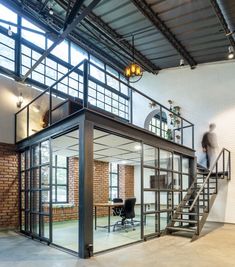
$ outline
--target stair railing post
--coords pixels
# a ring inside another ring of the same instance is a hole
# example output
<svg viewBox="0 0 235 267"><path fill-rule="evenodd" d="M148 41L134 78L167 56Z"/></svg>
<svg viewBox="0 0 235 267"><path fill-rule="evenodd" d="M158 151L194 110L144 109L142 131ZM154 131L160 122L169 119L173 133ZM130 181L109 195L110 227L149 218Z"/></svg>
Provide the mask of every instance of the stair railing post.
<svg viewBox="0 0 235 267"><path fill-rule="evenodd" d="M215 192L217 195L218 189L218 161L216 164L216 185Z"/></svg>
<svg viewBox="0 0 235 267"><path fill-rule="evenodd" d="M228 176L228 180L231 180L231 153L229 150L229 169Z"/></svg>
<svg viewBox="0 0 235 267"><path fill-rule="evenodd" d="M200 222L200 209L199 205L200 201L199 203L199 197L197 200L197 232L196 230L198 236L199 234L200 230L199 232Z"/></svg>
<svg viewBox="0 0 235 267"><path fill-rule="evenodd" d="M225 151L223 148L223 179L225 176Z"/></svg>
<svg viewBox="0 0 235 267"><path fill-rule="evenodd" d="M207 208L209 214L209 210L210 198L210 177L207 181Z"/></svg>

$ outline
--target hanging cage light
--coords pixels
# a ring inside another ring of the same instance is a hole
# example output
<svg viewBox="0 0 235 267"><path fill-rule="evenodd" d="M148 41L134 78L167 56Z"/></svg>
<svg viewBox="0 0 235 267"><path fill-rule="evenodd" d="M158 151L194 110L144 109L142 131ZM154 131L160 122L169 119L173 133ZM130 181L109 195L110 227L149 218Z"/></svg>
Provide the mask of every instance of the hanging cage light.
<svg viewBox="0 0 235 267"><path fill-rule="evenodd" d="M132 62L125 68L124 73L125 77L129 79L129 82L133 83L138 81L142 78L143 72L141 67L136 63L135 64L134 51L134 34L132 37L132 44L133 52L132 50L133 55Z"/></svg>

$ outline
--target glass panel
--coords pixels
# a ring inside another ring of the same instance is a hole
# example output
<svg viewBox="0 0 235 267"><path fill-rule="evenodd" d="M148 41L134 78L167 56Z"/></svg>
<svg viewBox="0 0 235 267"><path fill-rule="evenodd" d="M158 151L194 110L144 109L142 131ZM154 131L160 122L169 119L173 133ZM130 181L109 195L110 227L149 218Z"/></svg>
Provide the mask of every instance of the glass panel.
<svg viewBox="0 0 235 267"><path fill-rule="evenodd" d="M157 149L156 149L153 147L146 145L144 145L143 150L143 157L144 165L150 166L157 167Z"/></svg>
<svg viewBox="0 0 235 267"><path fill-rule="evenodd" d="M158 192L144 191L144 205L146 209L146 211L151 212L158 211L159 209L157 204L158 202Z"/></svg>
<svg viewBox="0 0 235 267"><path fill-rule="evenodd" d="M174 173L173 175L174 179L173 177L174 181L173 179L174 182L173 183L173 188L176 190L180 190L181 189L180 174L176 173Z"/></svg>
<svg viewBox="0 0 235 267"><path fill-rule="evenodd" d="M19 141L27 137L27 109L22 110L20 113L19 112L16 116L16 141Z"/></svg>
<svg viewBox="0 0 235 267"><path fill-rule="evenodd" d="M49 163L49 141L44 141L46 142L41 143L41 164Z"/></svg>
<svg viewBox="0 0 235 267"><path fill-rule="evenodd" d="M148 188L154 189L158 188L158 178L155 172L155 169L144 168L144 188L146 189L150 189Z"/></svg>
<svg viewBox="0 0 235 267"><path fill-rule="evenodd" d="M80 62L84 60L84 59L88 59L88 55L86 51L82 49L78 46L75 44L71 42L71 65L75 66L76 65Z"/></svg>
<svg viewBox="0 0 235 267"><path fill-rule="evenodd" d="M144 235L148 235L157 233L158 231L158 216L160 215L156 214L149 214L145 216L144 217L145 222L144 225Z"/></svg>
<svg viewBox="0 0 235 267"><path fill-rule="evenodd" d="M182 188L183 190L187 190L189 187L189 176L185 175L183 175L182 178Z"/></svg>
<svg viewBox="0 0 235 267"><path fill-rule="evenodd" d="M23 210L21 213L21 230L23 230L24 232L25 228L25 213Z"/></svg>
<svg viewBox="0 0 235 267"><path fill-rule="evenodd" d="M31 210L34 212L39 212L40 206L39 198L40 194L40 191L32 191L31 194L32 200L31 198L32 202L32 205Z"/></svg>
<svg viewBox="0 0 235 267"><path fill-rule="evenodd" d="M1 3L0 5L0 17L3 21L4 20L17 24L17 14L3 5ZM7 29L9 29L9 24L5 23L0 23L1 26ZM17 28L15 27L11 27L11 30L16 33L17 32Z"/></svg>
<svg viewBox="0 0 235 267"><path fill-rule="evenodd" d="M172 168L172 153L169 152L164 150L160 150L160 168L171 170Z"/></svg>
<svg viewBox="0 0 235 267"><path fill-rule="evenodd" d="M57 168L57 184L64 185L62 184L67 184L67 170L65 169L61 169Z"/></svg>
<svg viewBox="0 0 235 267"><path fill-rule="evenodd" d="M41 187L44 188L48 188L50 184L49 168L49 166L43 166L45 167L41 167Z"/></svg>
<svg viewBox="0 0 235 267"><path fill-rule="evenodd" d="M38 166L39 164L39 146L35 146L33 149L33 166Z"/></svg>
<svg viewBox="0 0 235 267"><path fill-rule="evenodd" d="M39 189L39 168L35 168L37 169L33 169L33 178L32 185L32 189Z"/></svg>
<svg viewBox="0 0 235 267"><path fill-rule="evenodd" d="M50 235L49 226L49 216L40 216L41 218L41 236L47 239L49 239Z"/></svg>
<svg viewBox="0 0 235 267"><path fill-rule="evenodd" d="M167 172L161 171L159 177L159 188L162 189L172 189L172 174L171 172Z"/></svg>
<svg viewBox="0 0 235 267"><path fill-rule="evenodd" d="M22 172L21 175L21 190L25 190L25 172Z"/></svg>
<svg viewBox="0 0 235 267"><path fill-rule="evenodd" d="M66 62L68 62L68 41L64 40L63 42L58 45L53 49L51 53L62 60ZM63 53L60 52L63 51Z"/></svg>
<svg viewBox="0 0 235 267"><path fill-rule="evenodd" d="M165 230L166 227L168 223L168 216L167 212L161 212L160 215L160 231Z"/></svg>
<svg viewBox="0 0 235 267"><path fill-rule="evenodd" d="M164 192L160 192L160 210L165 210L172 209L172 192L166 191Z"/></svg>
<svg viewBox="0 0 235 267"><path fill-rule="evenodd" d="M181 156L174 154L174 170L180 172L181 170L181 162L180 157Z"/></svg>
<svg viewBox="0 0 235 267"><path fill-rule="evenodd" d="M39 215L37 214L31 214L32 222L32 232L37 235L39 235Z"/></svg>
<svg viewBox="0 0 235 267"><path fill-rule="evenodd" d="M57 167L65 167L66 169L67 165L67 157L61 156L62 155L57 155Z"/></svg>
<svg viewBox="0 0 235 267"><path fill-rule="evenodd" d="M189 159L187 158L183 158L182 161L182 172L185 173L189 173Z"/></svg>

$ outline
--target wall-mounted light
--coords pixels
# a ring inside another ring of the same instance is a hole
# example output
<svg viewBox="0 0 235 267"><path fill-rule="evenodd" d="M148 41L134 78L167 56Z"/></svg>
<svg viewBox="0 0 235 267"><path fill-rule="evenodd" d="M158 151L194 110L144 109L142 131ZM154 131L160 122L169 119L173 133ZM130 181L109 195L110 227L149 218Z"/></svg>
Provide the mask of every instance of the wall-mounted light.
<svg viewBox="0 0 235 267"><path fill-rule="evenodd" d="M18 99L16 103L17 107L17 108L21 108L23 101L23 97L21 92L20 95L19 94Z"/></svg>
<svg viewBox="0 0 235 267"><path fill-rule="evenodd" d="M228 49L229 53L228 54L228 59L233 59L234 57L234 50L233 46L229 46Z"/></svg>
<svg viewBox="0 0 235 267"><path fill-rule="evenodd" d="M8 36L10 36L11 37L13 33L12 32L11 26L9 24L8 32Z"/></svg>

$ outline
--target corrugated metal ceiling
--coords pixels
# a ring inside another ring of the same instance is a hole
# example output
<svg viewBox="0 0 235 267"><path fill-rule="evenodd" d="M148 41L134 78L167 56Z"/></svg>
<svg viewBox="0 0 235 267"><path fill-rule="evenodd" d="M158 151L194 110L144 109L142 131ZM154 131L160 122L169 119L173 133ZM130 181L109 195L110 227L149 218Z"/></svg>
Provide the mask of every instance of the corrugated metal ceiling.
<svg viewBox="0 0 235 267"><path fill-rule="evenodd" d="M90 41L97 47L108 54L123 66L129 62L131 57L131 43L132 35L135 35L135 42L136 56L137 61L150 71L179 66L179 62L182 57L182 54L167 36L175 38L177 42L197 64L207 62L223 60L227 59L228 47L230 43L212 5L211 4L212 0L144 0L139 2L146 3L150 13L159 18L169 30L170 34L163 31L153 23L145 13L138 5L138 1L130 0L102 0L93 10L91 14L76 28L75 32L83 38ZM230 30L235 30L235 1L231 0L217 0ZM66 7L69 0L49 0L48 3L52 4L55 11L55 17L59 18L63 21L66 15ZM32 0L36 3L46 3L42 0ZM92 0L85 0L86 7ZM23 0L21 4L26 5L27 0ZM70 1L72 7L75 0ZM127 47L129 50L129 55L127 52Z"/></svg>

